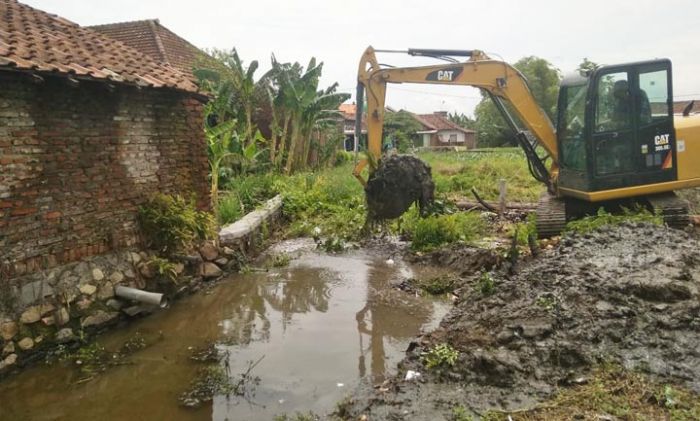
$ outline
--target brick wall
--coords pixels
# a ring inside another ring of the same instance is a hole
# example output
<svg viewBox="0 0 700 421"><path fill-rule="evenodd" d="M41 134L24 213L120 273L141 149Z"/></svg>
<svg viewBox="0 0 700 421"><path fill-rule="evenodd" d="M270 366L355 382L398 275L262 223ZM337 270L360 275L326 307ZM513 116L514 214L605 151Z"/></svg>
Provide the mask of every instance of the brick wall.
<svg viewBox="0 0 700 421"><path fill-rule="evenodd" d="M139 89L117 85L111 92L104 83L82 82L75 88L59 78L47 78L41 83L34 83L27 75L0 71L0 216L0 269L6 278L29 273L121 247L136 245L139 240L136 214L138 206L155 192L178 193L195 197L200 208L208 207L208 168L205 142L202 129L203 104L188 95L165 89Z"/></svg>

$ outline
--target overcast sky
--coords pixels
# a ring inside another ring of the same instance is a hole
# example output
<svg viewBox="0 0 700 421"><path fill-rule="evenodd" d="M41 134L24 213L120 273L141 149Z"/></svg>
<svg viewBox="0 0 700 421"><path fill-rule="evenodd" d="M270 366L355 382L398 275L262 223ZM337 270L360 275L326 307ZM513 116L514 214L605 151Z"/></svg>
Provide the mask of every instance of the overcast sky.
<svg viewBox="0 0 700 421"><path fill-rule="evenodd" d="M156 18L165 26L199 47L236 48L245 61L258 60L264 69L269 67L270 55L273 51L279 60L306 63L312 55L325 63L323 82L326 86L337 81L343 91L354 92L358 60L367 45L387 49L426 48L479 49L512 63L524 56L534 55L547 59L564 73L571 72L585 56L596 62L607 64L664 57L672 59L674 68L674 87L676 99L700 98L700 4L695 0L641 0L537 1L405 0L256 0L252 1L228 0L170 1L162 0L19 0L32 6L61 16L82 25L88 25ZM424 85L391 85L386 104L422 113L441 110L471 113L479 98L479 91L465 87L446 88ZM402 65L417 63L430 64L429 60L390 55L381 57L379 62Z"/></svg>

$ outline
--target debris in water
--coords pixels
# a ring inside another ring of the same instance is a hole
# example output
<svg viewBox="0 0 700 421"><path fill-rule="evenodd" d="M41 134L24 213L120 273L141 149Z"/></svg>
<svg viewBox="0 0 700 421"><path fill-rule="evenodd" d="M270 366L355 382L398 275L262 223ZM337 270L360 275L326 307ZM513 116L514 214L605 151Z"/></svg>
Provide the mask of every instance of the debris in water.
<svg viewBox="0 0 700 421"><path fill-rule="evenodd" d="M421 373L413 370L408 370L406 374L405 379L407 381L411 381L419 379L421 377Z"/></svg>
<svg viewBox="0 0 700 421"><path fill-rule="evenodd" d="M370 220L382 220L398 218L414 203L418 203L422 214L426 211L429 205L433 202L435 185L432 179L431 170L428 165L416 157L409 155L394 155L382 161L378 169L371 174L365 188L368 208L368 216Z"/></svg>

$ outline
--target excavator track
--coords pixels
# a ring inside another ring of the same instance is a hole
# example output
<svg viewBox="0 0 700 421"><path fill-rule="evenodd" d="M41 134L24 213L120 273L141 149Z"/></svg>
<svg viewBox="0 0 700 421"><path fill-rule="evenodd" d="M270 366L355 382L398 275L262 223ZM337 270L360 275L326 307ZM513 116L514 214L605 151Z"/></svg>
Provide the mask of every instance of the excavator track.
<svg viewBox="0 0 700 421"><path fill-rule="evenodd" d="M690 222L688 202L680 198L673 192L670 192L656 195L648 196L645 198L654 212L661 215L663 217L664 223L673 228L684 229Z"/></svg>
<svg viewBox="0 0 700 421"><path fill-rule="evenodd" d="M566 224L566 203L564 199L558 198L546 192L539 199L536 211L536 225L539 238L548 238L554 236L560 235L564 229Z"/></svg>

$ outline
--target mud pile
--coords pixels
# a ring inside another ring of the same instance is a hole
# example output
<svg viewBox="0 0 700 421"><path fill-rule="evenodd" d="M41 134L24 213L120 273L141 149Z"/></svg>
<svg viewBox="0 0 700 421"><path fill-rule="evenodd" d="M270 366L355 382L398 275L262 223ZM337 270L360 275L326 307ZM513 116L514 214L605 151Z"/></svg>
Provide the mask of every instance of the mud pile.
<svg viewBox="0 0 700 421"><path fill-rule="evenodd" d="M678 230L640 224L608 228L588 235L564 239L556 250L524 267L519 274L509 278L495 276L496 293L486 298L469 284L462 289L462 298L455 309L443 321L434 338L445 337L464 353L460 371L466 380L489 385L538 389L536 384L543 381L549 386L566 383L576 374L596 363L607 361L617 362L630 369L639 369L661 378L683 383L700 393L700 251L697 240Z"/></svg>
<svg viewBox="0 0 700 421"><path fill-rule="evenodd" d="M371 175L365 188L369 218L376 220L399 218L413 203L418 203L422 213L434 199L434 186L430 167L418 158L408 155L395 155L383 160L379 168Z"/></svg>
<svg viewBox="0 0 700 421"><path fill-rule="evenodd" d="M494 293L485 296L477 287L480 277L465 282L457 292L460 298L437 330L426 336L410 350L388 392L360 397L354 406L357 413L371 414L371 419L388 419L399 414L408 419L443 419L454 404L464 405L477 413L489 408L512 409L531 405L550 396L557 387L586 382L591 366L610 362L647 373L659 381L681 384L700 393L700 250L697 240L682 231L643 224L630 224L563 239L557 248L523 266L515 276L493 273ZM420 353L435 344L447 342L461 352L456 365L443 371L428 370L421 364ZM423 372L423 384L401 381L407 369Z"/></svg>

